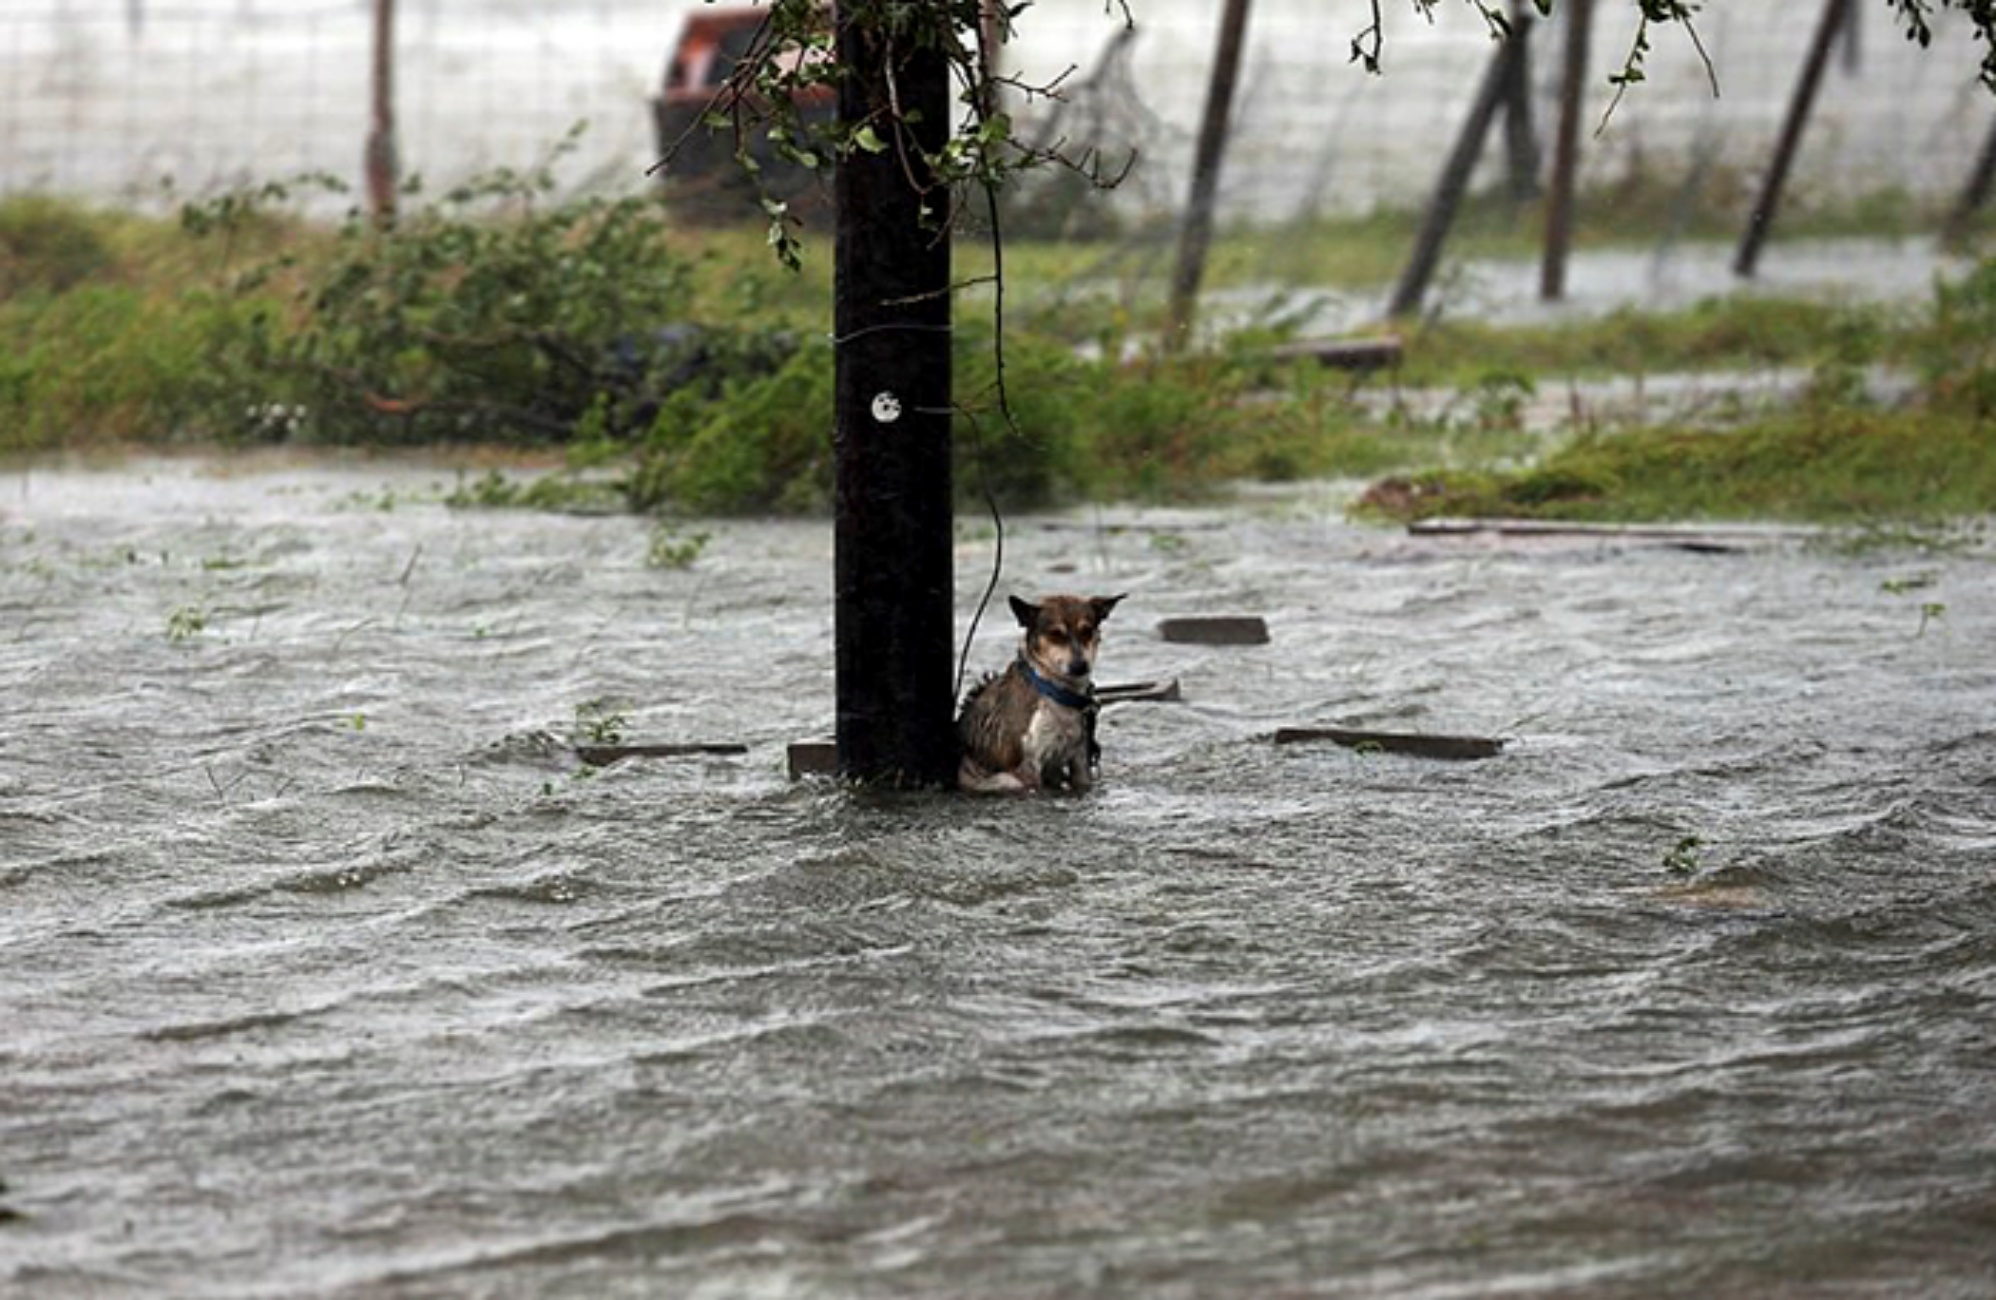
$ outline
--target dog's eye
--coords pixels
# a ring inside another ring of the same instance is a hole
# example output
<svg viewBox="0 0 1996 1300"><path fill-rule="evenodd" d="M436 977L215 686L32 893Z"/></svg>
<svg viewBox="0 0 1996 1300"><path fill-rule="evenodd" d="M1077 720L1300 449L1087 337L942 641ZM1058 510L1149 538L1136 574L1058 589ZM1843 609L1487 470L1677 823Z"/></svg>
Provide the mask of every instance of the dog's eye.
<svg viewBox="0 0 1996 1300"><path fill-rule="evenodd" d="M1048 641L1054 644L1066 644L1069 639L1068 635L1064 630L1052 629L1045 634Z"/></svg>

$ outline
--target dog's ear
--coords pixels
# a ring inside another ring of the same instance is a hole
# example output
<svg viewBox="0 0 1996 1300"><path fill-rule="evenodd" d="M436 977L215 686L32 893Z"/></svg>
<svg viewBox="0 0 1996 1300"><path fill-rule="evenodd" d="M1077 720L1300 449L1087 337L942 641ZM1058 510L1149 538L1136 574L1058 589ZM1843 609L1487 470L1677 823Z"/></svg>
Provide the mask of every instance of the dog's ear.
<svg viewBox="0 0 1996 1300"><path fill-rule="evenodd" d="M1095 619L1098 624L1106 619L1119 602L1126 598L1127 592L1110 597L1095 597L1090 599L1089 603Z"/></svg>
<svg viewBox="0 0 1996 1300"><path fill-rule="evenodd" d="M1029 629L1035 625L1040 613L1040 607L1024 600L1013 594L1008 599L1012 610L1020 626Z"/></svg>

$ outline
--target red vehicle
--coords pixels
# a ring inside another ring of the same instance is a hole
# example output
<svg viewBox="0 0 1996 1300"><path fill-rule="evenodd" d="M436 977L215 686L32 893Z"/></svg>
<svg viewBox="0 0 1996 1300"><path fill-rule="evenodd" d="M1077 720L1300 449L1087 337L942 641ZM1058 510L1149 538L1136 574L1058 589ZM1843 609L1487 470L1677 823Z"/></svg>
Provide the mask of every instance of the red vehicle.
<svg viewBox="0 0 1996 1300"><path fill-rule="evenodd" d="M735 126L709 126L704 122L709 113L733 114L729 80L745 58L751 57L766 38L767 7L741 6L703 9L688 15L667 65L661 94L652 100L661 179L676 212L693 219L715 221L760 217L755 185L738 163ZM739 122L750 155L760 167L763 188L796 206L820 198L829 203L829 164L812 170L780 156L767 139L768 121L752 99L740 105ZM837 111L833 88L821 85L800 90L794 101L806 124L827 124Z"/></svg>

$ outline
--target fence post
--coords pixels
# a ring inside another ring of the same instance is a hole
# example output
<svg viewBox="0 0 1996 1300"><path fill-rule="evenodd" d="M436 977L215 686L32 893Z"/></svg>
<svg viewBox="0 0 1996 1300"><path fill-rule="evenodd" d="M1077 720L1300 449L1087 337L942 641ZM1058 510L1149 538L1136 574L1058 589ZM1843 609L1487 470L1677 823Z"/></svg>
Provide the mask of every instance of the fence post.
<svg viewBox="0 0 1996 1300"><path fill-rule="evenodd" d="M1738 277L1751 277L1755 273L1759 254L1773 223L1789 171L1810 114L1824 71L1848 8L1847 0L1827 0L1787 113L1763 186L1749 216L1733 268Z"/></svg>
<svg viewBox="0 0 1996 1300"><path fill-rule="evenodd" d="M380 224L395 217L398 167L395 133L394 94L394 40L395 0L375 0L373 8L373 34L371 84L370 127L364 150L364 174L370 214Z"/></svg>
<svg viewBox="0 0 1996 1300"><path fill-rule="evenodd" d="M1418 312L1454 219L1483 148L1494 116L1504 103L1515 75L1514 68L1524 58L1524 29L1518 27L1494 51L1467 116L1425 208L1412 251L1388 305L1388 315L1396 319Z"/></svg>
<svg viewBox="0 0 1996 1300"><path fill-rule="evenodd" d="M1546 213L1545 241L1541 269L1541 299L1557 302L1565 297L1566 271L1571 244L1574 200L1580 152L1579 131L1590 55L1593 0L1570 0L1565 8L1568 22L1562 74L1560 111Z"/></svg>
<svg viewBox="0 0 1996 1300"><path fill-rule="evenodd" d="M1504 135L1508 183L1513 199L1520 202L1535 200L1542 192L1540 177L1541 158L1532 105L1530 39L1535 19L1535 11L1529 0L1513 0L1509 14L1510 32L1506 40L1517 42L1516 55L1506 63L1506 82L1503 94Z"/></svg>
<svg viewBox="0 0 1996 1300"><path fill-rule="evenodd" d="M953 116L945 53L926 42L891 43L869 23L841 18L836 35L841 121L872 123L887 148L876 153L853 149L836 170L834 463L835 467L835 667L837 771L847 779L913 788L951 784L957 761L954 731L951 437L951 321L948 193L934 184L921 157L942 150Z"/></svg>
<svg viewBox="0 0 1996 1300"><path fill-rule="evenodd" d="M367 177L367 213L377 222L391 222L395 216L395 175L400 170L395 158L395 0L374 0L373 19L373 73L367 109L367 147L363 152L363 171Z"/></svg>
<svg viewBox="0 0 1996 1300"><path fill-rule="evenodd" d="M1210 245L1219 174L1226 146L1229 122L1249 9L1249 0L1225 0L1209 85L1196 146L1190 195L1179 244L1164 345L1167 351L1175 351L1186 343Z"/></svg>

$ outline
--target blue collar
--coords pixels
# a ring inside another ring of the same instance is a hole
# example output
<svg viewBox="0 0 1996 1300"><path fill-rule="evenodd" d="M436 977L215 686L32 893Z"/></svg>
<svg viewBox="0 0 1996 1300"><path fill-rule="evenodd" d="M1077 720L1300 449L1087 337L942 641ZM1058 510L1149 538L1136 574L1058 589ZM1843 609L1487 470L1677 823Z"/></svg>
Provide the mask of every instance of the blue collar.
<svg viewBox="0 0 1996 1300"><path fill-rule="evenodd" d="M1078 693L1049 680L1037 673L1026 657L1022 653L1017 660L1018 667L1031 686L1043 697L1066 707L1085 711L1097 706L1092 692Z"/></svg>

